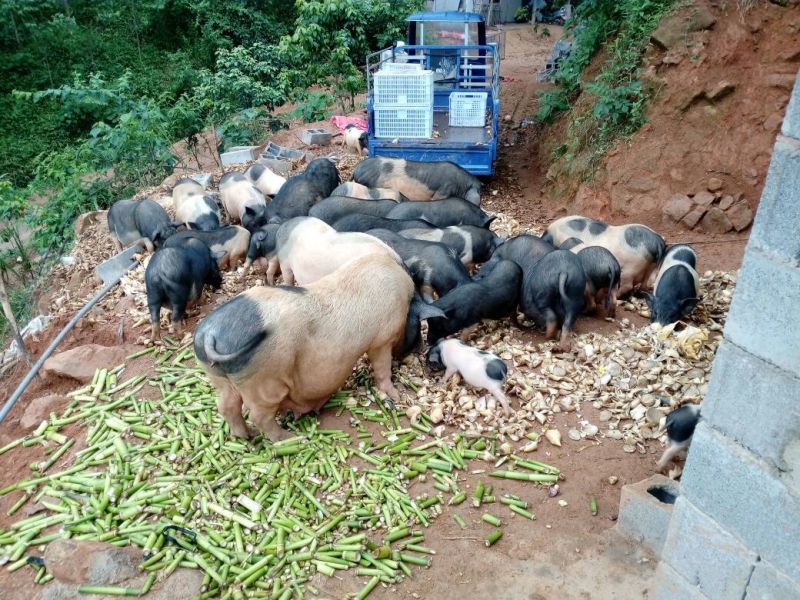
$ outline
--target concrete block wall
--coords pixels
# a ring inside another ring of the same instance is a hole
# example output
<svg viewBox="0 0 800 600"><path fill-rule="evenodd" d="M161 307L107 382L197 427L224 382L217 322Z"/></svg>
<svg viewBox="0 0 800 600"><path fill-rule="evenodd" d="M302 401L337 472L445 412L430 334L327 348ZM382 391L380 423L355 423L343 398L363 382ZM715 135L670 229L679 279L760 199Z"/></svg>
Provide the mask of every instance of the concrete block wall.
<svg viewBox="0 0 800 600"><path fill-rule="evenodd" d="M681 493L674 506L658 569L655 595L657 599L768 600L800 600L800 87L800 85L798 77L774 152L721 344L713 366L711 380L702 411L703 418L694 435L681 484Z"/></svg>

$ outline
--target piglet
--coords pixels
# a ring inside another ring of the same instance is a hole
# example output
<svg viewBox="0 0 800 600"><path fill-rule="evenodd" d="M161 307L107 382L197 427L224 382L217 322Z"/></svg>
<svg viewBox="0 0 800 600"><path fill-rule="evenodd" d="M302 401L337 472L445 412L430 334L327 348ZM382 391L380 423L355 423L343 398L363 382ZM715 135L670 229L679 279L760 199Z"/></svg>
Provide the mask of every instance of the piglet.
<svg viewBox="0 0 800 600"><path fill-rule="evenodd" d="M683 449L688 447L690 443L697 424L700 418L701 405L687 404L671 412L666 418L666 429L668 440L668 445L657 464L658 468L662 469Z"/></svg>
<svg viewBox="0 0 800 600"><path fill-rule="evenodd" d="M267 205L264 196L254 185L250 180L240 173L236 172L229 172L222 177L219 182L219 189L222 203L232 222L239 222L250 232L267 223L266 209Z"/></svg>
<svg viewBox="0 0 800 600"><path fill-rule="evenodd" d="M460 373L466 383L480 389L486 389L502 406L507 414L510 408L508 401L503 391L503 387L507 374L507 365L495 355L469 346L456 339L438 340L434 346L429 349L427 356L428 366L435 371L445 369L443 381L447 381L456 373Z"/></svg>
<svg viewBox="0 0 800 600"><path fill-rule="evenodd" d="M273 196L277 194L287 179L275 173L263 165L257 163L252 165L246 170L244 174L260 192L266 196Z"/></svg>
<svg viewBox="0 0 800 600"><path fill-rule="evenodd" d="M123 245L130 245L141 240L150 252L163 244L165 240L176 232L176 224L171 223L169 217L164 208L153 200L145 198L141 200L131 200L127 199L116 201L109 210L107 218L110 235L118 251L122 251Z"/></svg>
<svg viewBox="0 0 800 600"><path fill-rule="evenodd" d="M425 221L419 220L410 220L392 219L360 213L352 213L334 221L332 225L334 229L340 232L365 232L372 229L383 229L398 232L409 229L418 229L423 228L434 229L434 226Z"/></svg>
<svg viewBox="0 0 800 600"><path fill-rule="evenodd" d="M402 230L400 234L408 238L442 243L454 250L463 264L467 266L485 262L490 259L495 249L502 243L502 239L488 229L482 227L467 225L445 227L441 229L421 228Z"/></svg>
<svg viewBox="0 0 800 600"><path fill-rule="evenodd" d="M620 284L621 271L619 263L611 252L601 246L585 246L578 244L572 248L572 252L576 254L582 265L586 278L586 284L585 299L587 312L597 311L601 316L615 317L616 309L616 299Z"/></svg>
<svg viewBox="0 0 800 600"><path fill-rule="evenodd" d="M205 188L198 182L190 178L184 178L178 181L172 192L173 204L177 219L191 229L209 231L219 228L220 224L220 211L214 199L205 193Z"/></svg>
<svg viewBox="0 0 800 600"><path fill-rule="evenodd" d="M206 244L214 254L221 255L217 263L220 269L228 268L232 270L246 257L251 236L249 231L242 227L230 225L211 231L189 230L176 233L167 239L163 247L173 247L182 245L184 240L188 238L197 238Z"/></svg>
<svg viewBox="0 0 800 600"><path fill-rule="evenodd" d="M656 280L653 294L642 293L651 310L651 321L664 325L675 322L691 314L699 301L699 277L695 268L696 262L696 255L693 249L685 244L677 244L670 247L659 270Z"/></svg>
<svg viewBox="0 0 800 600"><path fill-rule="evenodd" d="M488 227L497 216L490 216L474 204L460 198L449 198L425 202L409 202L397 204L386 216L392 219L420 219L439 227L466 225L482 227Z"/></svg>
<svg viewBox="0 0 800 600"><path fill-rule="evenodd" d="M162 305L169 302L172 307L172 323L180 325L184 318L186 310L190 305L198 300L202 293L204 285L208 284L214 289L218 289L223 281L216 261L221 256L212 253L207 245L197 238L185 238L179 246L159 249L152 257L147 266L144 277L151 320L151 336L154 341L160 339L160 310Z"/></svg>
<svg viewBox="0 0 800 600"><path fill-rule="evenodd" d="M342 196L331 196L320 201L310 208L308 215L319 219L329 224L333 224L339 219L354 213L384 217L398 204L392 200L366 200Z"/></svg>
<svg viewBox="0 0 800 600"><path fill-rule="evenodd" d="M363 131L353 124L348 124L345 128L343 135L343 141L346 146L352 153L360 155L363 151L367 149L368 141L367 132Z"/></svg>
<svg viewBox="0 0 800 600"><path fill-rule="evenodd" d="M394 190L386 188L370 188L364 185L352 181L350 182L342 183L331 192L330 196L342 196L367 200L392 200L396 202L405 202L409 200L402 194Z"/></svg>

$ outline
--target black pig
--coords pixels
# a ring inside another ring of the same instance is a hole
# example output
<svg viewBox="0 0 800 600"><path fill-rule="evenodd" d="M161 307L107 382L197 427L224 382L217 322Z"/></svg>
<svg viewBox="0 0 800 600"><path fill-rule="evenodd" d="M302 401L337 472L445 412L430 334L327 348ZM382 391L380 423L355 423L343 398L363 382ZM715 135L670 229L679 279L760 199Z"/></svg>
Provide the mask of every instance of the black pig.
<svg viewBox="0 0 800 600"><path fill-rule="evenodd" d="M461 225L468 225L482 227L487 227L496 217L487 214L477 206L459 197L425 202L408 202L399 204L392 208L387 217L395 219L419 219L424 220L438 227L443 227Z"/></svg>
<svg viewBox="0 0 800 600"><path fill-rule="evenodd" d="M384 217L398 204L392 200L366 200L341 196L331 196L315 204L309 211L309 216L317 218L329 224L332 224L339 219L350 214L356 213Z"/></svg>
<svg viewBox="0 0 800 600"><path fill-rule="evenodd" d="M651 321L664 325L672 323L691 314L699 301L699 278L695 268L696 262L696 255L693 249L685 244L677 244L669 248L659 270L655 284L653 294L643 293L651 311Z"/></svg>
<svg viewBox="0 0 800 600"><path fill-rule="evenodd" d="M172 223L164 208L153 200L145 198L141 200L119 200L109 209L107 218L110 236L118 252L123 248L141 240L150 252L162 245L166 239L176 232L177 225Z"/></svg>

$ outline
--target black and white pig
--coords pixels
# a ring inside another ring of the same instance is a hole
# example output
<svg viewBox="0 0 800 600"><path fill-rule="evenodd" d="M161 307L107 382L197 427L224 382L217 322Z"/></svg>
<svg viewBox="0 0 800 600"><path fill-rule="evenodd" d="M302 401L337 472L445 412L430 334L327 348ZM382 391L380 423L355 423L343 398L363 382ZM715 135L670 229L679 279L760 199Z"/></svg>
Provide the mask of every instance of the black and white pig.
<svg viewBox="0 0 800 600"><path fill-rule="evenodd" d="M553 340L558 336L557 332L560 323L561 329L559 348L563 351L569 351L571 344L570 336L573 324L584 308L584 295L586 287L586 278L580 262L576 255L567 250L555 250L546 254L530 268L525 270L520 295L520 307L525 316L546 329L546 337Z"/></svg>
<svg viewBox="0 0 800 600"><path fill-rule="evenodd" d="M463 264L469 266L488 261L497 247L504 241L490 230L482 227L463 225L432 229L428 228L403 230L400 234L408 238L443 243L455 251Z"/></svg>
<svg viewBox="0 0 800 600"><path fill-rule="evenodd" d="M392 219L360 213L353 213L336 220L332 225L335 230L342 232L365 232L372 229L386 229L397 232L409 229L418 229L423 228L434 229L434 226L425 221L419 220L406 220Z"/></svg>
<svg viewBox="0 0 800 600"><path fill-rule="evenodd" d="M434 200L426 202L409 202L397 204L386 216L393 219L419 219L441 228L450 226L467 225L488 228L491 222L496 219L496 216L490 216L474 204L460 198L450 198L441 200Z"/></svg>
<svg viewBox="0 0 800 600"><path fill-rule="evenodd" d="M246 276L254 262L260 265L267 275L267 280L270 285L274 284L274 279L279 267L277 259L277 233L282 224L267 224L256 230L251 234L242 276Z"/></svg>
<svg viewBox="0 0 800 600"><path fill-rule="evenodd" d="M339 173L332 161L325 158L319 158L311 161L303 173L289 178L267 207L267 218L269 223L281 223L296 217L307 216L311 207L322 199L329 197L340 181Z"/></svg>
<svg viewBox="0 0 800 600"><path fill-rule="evenodd" d="M460 373L464 381L471 386L488 391L502 405L504 410L508 413L510 409L509 403L503 391L503 387L507 374L507 366L500 358L493 354L467 345L456 339L440 340L430 348L427 355L428 366L434 371L446 370L441 381L446 382L456 373Z"/></svg>
<svg viewBox="0 0 800 600"><path fill-rule="evenodd" d="M330 196L343 196L368 200L393 200L396 202L407 202L408 198L394 190L383 188L371 188L352 181L343 183L333 190Z"/></svg>
<svg viewBox="0 0 800 600"><path fill-rule="evenodd" d="M668 440L667 447L659 460L657 464L659 470L664 468L680 451L688 447L700 418L701 406L696 404L687 404L671 412L666 418L666 429Z"/></svg>
<svg viewBox="0 0 800 600"><path fill-rule="evenodd" d="M179 232L169 238L163 247L174 247L182 245L184 239L195 238L200 240L208 246L212 253L218 256L218 265L220 269L227 269L234 270L239 262L244 261L247 255L251 237L250 231L239 226L224 226L218 229L211 231L188 230Z"/></svg>
<svg viewBox="0 0 800 600"><path fill-rule="evenodd" d="M353 181L371 188L381 187L396 190L412 201L438 200L453 197L462 198L476 205L480 205L481 184L479 179L454 163L445 161L431 162L422 162L382 157L374 157L360 161L353 171Z"/></svg>
<svg viewBox="0 0 800 600"><path fill-rule="evenodd" d="M169 216L163 207L153 200L145 198L141 200L131 200L127 199L116 201L109 210L107 217L110 236L117 250L121 251L125 247L141 241L150 252L159 247L171 236L176 232L177 224L171 223Z"/></svg>
<svg viewBox="0 0 800 600"><path fill-rule="evenodd" d="M443 311L445 317L435 317L428 319L428 344L434 344L440 339L478 324L483 319L500 319L510 316L515 311L519 301L520 284L522 279L522 269L512 261L500 261L485 278L473 281L457 287L434 303L433 306Z"/></svg>
<svg viewBox="0 0 800 600"><path fill-rule="evenodd" d="M621 272L619 263L611 252L600 246L588 246L581 244L576 244L571 250L580 261L586 277L585 308L587 312L597 311L601 316L614 317L616 309L616 299L619 291Z"/></svg>
<svg viewBox="0 0 800 600"><path fill-rule="evenodd" d="M522 234L508 239L497 246L490 258L479 271L477 277L482 279L500 260L510 260L516 263L524 271L530 269L547 254L556 250L553 245L536 236L528 234Z"/></svg>
<svg viewBox="0 0 800 600"><path fill-rule="evenodd" d="M392 200L365 200L343 196L331 196L315 204L309 211L309 216L317 218L331 224L348 215L356 213L384 217L398 204Z"/></svg>
<svg viewBox="0 0 800 600"><path fill-rule="evenodd" d="M212 197L204 193L205 189L201 184L190 178L183 178L177 183L172 192L173 204L177 219L191 229L206 231L217 229L220 225L220 214L218 205Z"/></svg>
<svg viewBox="0 0 800 600"><path fill-rule="evenodd" d="M360 155L366 150L367 150L368 140L367 132L360 129L354 124L347 124L343 133L343 143L348 149L352 153Z"/></svg>
<svg viewBox="0 0 800 600"><path fill-rule="evenodd" d="M194 336L194 351L198 361L219 393L219 409L234 436L250 437L242 413L243 407L249 410L250 418L273 442L291 434L280 428L274 418L279 411L291 411L297 415L321 408L332 394L346 382L358 360L366 353L371 363L377 388L396 401L400 395L392 382L392 350L403 343L407 316L414 292L413 282L396 256L370 255L353 260L326 276L304 287L253 287L214 310L199 323Z"/></svg>
<svg viewBox="0 0 800 600"><path fill-rule="evenodd" d="M267 206L264 196L245 176L237 172L229 172L222 176L219 182L219 190L222 203L232 222L238 222L250 232L267 223L266 210Z"/></svg>
<svg viewBox="0 0 800 600"><path fill-rule="evenodd" d="M199 299L206 284L217 290L222 282L217 262L218 256L212 253L206 244L196 238L184 238L178 246L159 249L151 258L145 271L145 281L148 304L151 320L151 336L154 341L160 339L160 308L168 301L172 308L172 324L180 326L188 307Z"/></svg>
<svg viewBox="0 0 800 600"><path fill-rule="evenodd" d="M611 252L617 260L621 270L619 296L627 295L636 288L647 284L651 275L663 258L666 246L663 238L650 228L639 224L632 224L616 226L581 216L568 216L557 220L550 225L542 238L558 246L572 237L578 238L588 246L602 246Z"/></svg>
<svg viewBox="0 0 800 600"><path fill-rule="evenodd" d="M244 174L259 191L266 196L275 196L286 182L287 179L275 173L265 166L257 163L252 165L246 170Z"/></svg>
<svg viewBox="0 0 800 600"><path fill-rule="evenodd" d="M685 244L677 244L669 248L659 270L654 287L654 293L642 293L651 311L651 321L664 325L672 323L690 315L699 301L699 278L696 269L696 254L690 246Z"/></svg>
<svg viewBox="0 0 800 600"><path fill-rule="evenodd" d="M453 250L440 243L408 239L395 232L384 229L374 229L366 232L382 241L390 247L400 256L408 270L424 299L431 303L434 299L433 295L434 291L441 297L456 287L472 281L464 265L458 259Z"/></svg>

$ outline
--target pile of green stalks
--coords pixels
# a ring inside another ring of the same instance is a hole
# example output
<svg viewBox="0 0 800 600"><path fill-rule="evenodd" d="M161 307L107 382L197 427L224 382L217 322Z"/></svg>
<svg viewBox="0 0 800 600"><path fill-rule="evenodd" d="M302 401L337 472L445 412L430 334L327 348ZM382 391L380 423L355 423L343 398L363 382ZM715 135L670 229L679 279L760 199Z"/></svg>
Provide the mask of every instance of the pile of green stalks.
<svg viewBox="0 0 800 600"><path fill-rule="evenodd" d="M495 439L434 438L425 419L404 427L399 414L382 406L369 386L364 396L339 391L325 406L340 415L348 410L353 432L321 428L315 416L287 422L294 437L272 444L262 436L246 441L233 438L217 409L215 392L201 370L197 368L189 343L145 350L129 358L152 352L155 372L121 381L125 366L97 372L92 383L71 393L71 402L61 414L54 414L30 435L0 448L0 455L19 446L43 445L48 458L31 466L35 476L0 489L0 495L20 494L8 511L11 516L32 500L47 509L13 523L8 531L0 530L0 553L11 572L29 565L36 570L35 581L43 584L52 579L40 557L45 544L58 539L90 540L143 548L142 570L149 575L141 589L80 586L79 592L144 596L155 582L166 578L179 567L199 568L205 574L203 597L288 599L318 593L310 579L317 574L328 577L350 570L369 579L354 598L365 599L378 584L393 584L412 576L412 568L429 566L434 551L424 546L423 529L448 506L463 502L467 494L459 488L458 474L473 459L495 461ZM510 455L495 462L506 469L489 475L547 485L559 479L556 468ZM76 453L69 466L52 469L76 441L60 431L75 422L86 429L86 446ZM408 490L410 482L428 480L440 494L412 497ZM524 517L535 518L517 496L502 496L500 502ZM476 507L494 501L490 486L481 486L481 494L472 500ZM499 529L490 536L492 544L500 538Z"/></svg>

